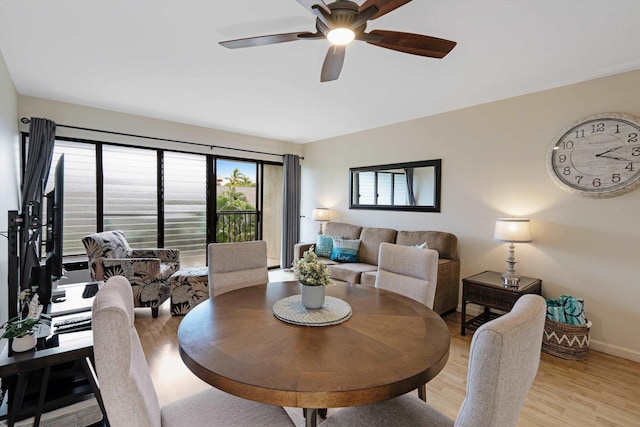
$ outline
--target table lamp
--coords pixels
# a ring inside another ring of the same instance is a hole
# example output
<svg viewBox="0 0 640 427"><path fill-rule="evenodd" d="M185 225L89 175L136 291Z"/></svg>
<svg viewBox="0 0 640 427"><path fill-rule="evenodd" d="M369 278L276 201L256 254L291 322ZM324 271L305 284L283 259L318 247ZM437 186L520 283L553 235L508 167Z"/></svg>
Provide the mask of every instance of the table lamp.
<svg viewBox="0 0 640 427"><path fill-rule="evenodd" d="M329 221L329 209L325 208L315 208L312 212L312 219L315 221L319 221L320 223L319 230L318 234L323 234L322 229L322 223L328 221Z"/></svg>
<svg viewBox="0 0 640 427"><path fill-rule="evenodd" d="M518 287L519 277L515 272L515 247L514 243L526 243L532 241L529 219L521 218L500 218L496 220L494 235L494 240L509 243L509 254L507 260L507 269L501 276L505 284Z"/></svg>

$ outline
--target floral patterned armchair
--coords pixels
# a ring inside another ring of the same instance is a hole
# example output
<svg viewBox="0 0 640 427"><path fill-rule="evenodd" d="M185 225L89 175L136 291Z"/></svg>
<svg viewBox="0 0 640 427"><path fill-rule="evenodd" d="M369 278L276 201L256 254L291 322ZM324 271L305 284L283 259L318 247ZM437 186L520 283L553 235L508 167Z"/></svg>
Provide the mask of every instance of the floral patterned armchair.
<svg viewBox="0 0 640 427"><path fill-rule="evenodd" d="M180 268L179 256L180 252L178 249L131 249L122 231L108 231L94 234L83 237L82 241L88 256L91 279L97 281L105 281L114 276L124 276L131 282L135 307L151 307L153 318L157 318L159 307L170 295L169 277Z"/></svg>

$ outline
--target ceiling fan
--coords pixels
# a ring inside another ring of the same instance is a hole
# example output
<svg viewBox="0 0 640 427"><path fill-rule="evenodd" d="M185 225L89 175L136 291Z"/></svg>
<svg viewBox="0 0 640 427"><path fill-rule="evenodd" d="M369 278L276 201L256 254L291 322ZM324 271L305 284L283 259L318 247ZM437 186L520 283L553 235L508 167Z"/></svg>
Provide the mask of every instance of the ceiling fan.
<svg viewBox="0 0 640 427"><path fill-rule="evenodd" d="M439 38L417 34L383 30L376 30L365 32L368 21L376 19L410 2L412 0L367 0L360 6L352 0L338 0L328 4L321 0L296 0L316 16L316 32L298 32L259 36L219 42L219 44L230 49L250 47L302 40L327 39L331 44L325 58L321 73L321 82L336 80L339 76L344 62L346 47L352 40L359 40L380 47L421 56L436 58L443 58L456 46L456 42Z"/></svg>

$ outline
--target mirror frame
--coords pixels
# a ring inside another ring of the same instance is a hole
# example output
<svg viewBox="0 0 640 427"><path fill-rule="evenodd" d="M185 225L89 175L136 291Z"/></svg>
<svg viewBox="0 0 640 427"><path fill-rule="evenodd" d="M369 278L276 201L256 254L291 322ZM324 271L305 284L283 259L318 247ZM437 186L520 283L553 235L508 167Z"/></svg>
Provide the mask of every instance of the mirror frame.
<svg viewBox="0 0 640 427"><path fill-rule="evenodd" d="M349 209L385 210L402 211L433 212L440 212L441 188L441 159L420 161L370 166L350 168L349 183ZM407 206L358 204L353 203L353 187L354 173L376 171L391 169L418 168L419 167L434 167L434 205Z"/></svg>

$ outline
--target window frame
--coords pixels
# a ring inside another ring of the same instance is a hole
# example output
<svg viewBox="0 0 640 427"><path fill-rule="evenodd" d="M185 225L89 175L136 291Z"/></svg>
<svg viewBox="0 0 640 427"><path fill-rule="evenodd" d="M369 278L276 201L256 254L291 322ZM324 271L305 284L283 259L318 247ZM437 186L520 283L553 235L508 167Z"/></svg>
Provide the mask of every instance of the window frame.
<svg viewBox="0 0 640 427"><path fill-rule="evenodd" d="M156 239L158 248L164 246L165 219L164 194L164 153L171 152L192 154L204 156L206 160L206 236L207 242L216 242L215 224L217 192L215 178L215 165L217 159L255 163L257 170L256 176L257 194L256 201L259 205L255 207L259 211L258 224L258 236L263 236L263 222L261 217L264 207L263 203L264 165L284 166L282 162L271 161L251 158L220 155L180 149L157 148L139 145L104 141L92 139L62 136L56 136L55 140L91 144L95 146L96 160L96 232L104 232L104 186L103 147L106 145L148 150L157 152L157 234ZM88 264L83 253L64 256L64 267L68 271L88 269ZM21 171L23 176L24 171L29 132L21 132Z"/></svg>

